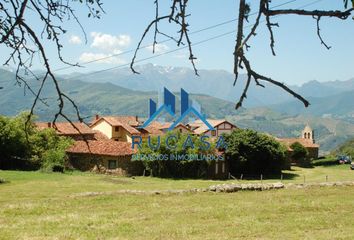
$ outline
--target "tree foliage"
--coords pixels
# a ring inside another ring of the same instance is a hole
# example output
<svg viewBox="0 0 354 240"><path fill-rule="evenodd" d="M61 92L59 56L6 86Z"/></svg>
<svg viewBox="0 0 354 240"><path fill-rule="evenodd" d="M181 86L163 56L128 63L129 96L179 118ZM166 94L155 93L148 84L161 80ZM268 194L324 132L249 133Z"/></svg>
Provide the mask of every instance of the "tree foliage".
<svg viewBox="0 0 354 240"><path fill-rule="evenodd" d="M294 162L299 166L303 167L307 167L311 166L311 159L308 158L308 152L306 148L300 143L298 142L296 142L290 145L290 146L293 151L291 157Z"/></svg>
<svg viewBox="0 0 354 240"><path fill-rule="evenodd" d="M215 154L215 142L210 141L210 147L207 151L205 148L205 144L201 142L197 136L181 133L177 131L173 131L159 137L156 136L151 138L151 144L156 146L159 138L161 144L159 149L152 149L149 147L148 140L144 141L142 147L138 153L143 155L160 157L165 156L166 158L154 160L154 158L150 159L145 159L143 162L145 167L153 176L166 177L189 177L187 178L196 177L206 177L207 170L210 163L210 161L202 160L172 160L168 157L171 155L183 155L188 154L192 155L203 154ZM168 148L166 144L166 139L173 134L177 139L172 138L169 142L171 146L177 146L174 149ZM183 146L186 142L187 138L189 138L188 142L185 146ZM194 148L191 147L191 140L193 143Z"/></svg>
<svg viewBox="0 0 354 240"><path fill-rule="evenodd" d="M298 142L296 142L290 145L291 149L293 150L292 157L295 160L300 160L304 159L308 156L308 152L306 148L300 143Z"/></svg>
<svg viewBox="0 0 354 240"><path fill-rule="evenodd" d="M230 164L230 170L231 174L277 174L281 172L286 160L286 148L278 142L272 137L265 134L259 133L253 130L245 129L247 130L238 129L229 134L224 135L227 146L226 153L226 158Z"/></svg>
<svg viewBox="0 0 354 240"><path fill-rule="evenodd" d="M4 117L6 116L0 116L0 161L3 161L7 159L15 157L20 158L28 158L31 149L26 140L26 135L24 129L24 121L27 117L23 114L21 114L14 118ZM33 134L33 127L31 124L29 130L29 134ZM1 163L0 166L1 168Z"/></svg>
<svg viewBox="0 0 354 240"><path fill-rule="evenodd" d="M28 113L22 113L14 118L0 116L0 169L12 168L19 169L36 169L41 168L47 171L52 171L54 166L59 166L64 167L65 159L65 150L72 144L72 140L64 137L58 136L54 129L47 129L39 131L34 125L31 120L26 130L25 128L25 123L27 120Z"/></svg>

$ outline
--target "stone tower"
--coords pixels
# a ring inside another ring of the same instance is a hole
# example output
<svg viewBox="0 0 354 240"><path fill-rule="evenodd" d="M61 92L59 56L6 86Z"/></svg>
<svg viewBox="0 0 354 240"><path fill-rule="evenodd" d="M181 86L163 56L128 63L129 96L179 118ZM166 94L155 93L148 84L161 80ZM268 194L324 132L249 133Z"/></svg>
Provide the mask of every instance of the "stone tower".
<svg viewBox="0 0 354 240"><path fill-rule="evenodd" d="M307 124L301 134L301 138L306 139L308 139L312 141L312 143L315 143L314 132L311 127Z"/></svg>

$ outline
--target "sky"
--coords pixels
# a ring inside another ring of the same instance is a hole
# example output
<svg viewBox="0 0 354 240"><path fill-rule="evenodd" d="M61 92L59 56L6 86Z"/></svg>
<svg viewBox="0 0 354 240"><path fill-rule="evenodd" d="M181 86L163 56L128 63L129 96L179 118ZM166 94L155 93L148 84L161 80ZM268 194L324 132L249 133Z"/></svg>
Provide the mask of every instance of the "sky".
<svg viewBox="0 0 354 240"><path fill-rule="evenodd" d="M274 18L272 22L279 22L280 28L274 28L276 57L272 55L269 46L269 34L263 21L256 36L250 41L251 49L246 53L254 69L260 73L290 85L299 85L312 80L322 81L347 80L354 77L353 57L354 53L353 39L354 33L354 20L322 19L320 23L322 36L332 48L328 50L321 44L316 33L316 21L312 17L294 16L283 16ZM115 67L119 68L129 66L133 53L147 25L155 17L155 9L154 0L140 0L118 1L102 0L105 12L100 19L88 18L86 8L77 3L73 6L86 33L87 41L85 43L85 36L75 21L63 22L62 27L68 30L66 34L62 35L61 40L64 46L62 54L67 61L74 63L83 63L81 68L76 67L60 69L67 66L59 61L53 43L43 38L42 41L47 50L49 61L56 74L65 74L73 72L89 72L102 70ZM198 69L220 69L233 72L233 52L236 34L238 7L238 0L189 0L189 10L190 36L193 46L194 54L197 58L196 65ZM137 59L139 64L151 63L164 66L185 67L192 67L188 59L188 53L186 49L180 48L172 41L167 41L157 46L155 56L150 46L139 51ZM272 0L272 6L287 3L281 8L292 8L319 9L344 9L343 0ZM178 37L177 28L174 24L161 23L159 29ZM26 20L40 32L42 22L29 14ZM0 61L4 62L9 50L0 45ZM160 1L161 15L169 11L168 1ZM142 46L147 46L153 43L153 34L148 34ZM84 63L101 58L110 56L114 54L122 54L104 60L89 64ZM251 9L256 10L258 1L250 0ZM33 68L40 69L43 63L37 59ZM166 40L165 36L158 36L158 41ZM255 17L250 17L250 24L245 25L250 26ZM203 31L198 31L206 28L211 28Z"/></svg>

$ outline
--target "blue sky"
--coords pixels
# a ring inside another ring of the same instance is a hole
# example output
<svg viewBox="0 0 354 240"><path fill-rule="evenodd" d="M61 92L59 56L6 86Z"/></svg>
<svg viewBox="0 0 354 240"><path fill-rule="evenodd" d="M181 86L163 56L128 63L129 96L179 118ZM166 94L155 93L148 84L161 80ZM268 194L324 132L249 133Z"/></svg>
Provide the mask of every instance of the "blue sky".
<svg viewBox="0 0 354 240"><path fill-rule="evenodd" d="M345 21L334 19L321 19L321 32L325 41L333 47L328 51L321 45L316 33L316 21L311 17L283 16L272 19L280 24L280 28L274 28L277 57L272 56L269 46L269 35L263 22L257 35L251 42L251 48L247 54L256 70L275 79L291 85L296 84L298 85L311 80L325 81L338 80L347 80L354 77L353 57L354 53L353 39L354 33L354 21L350 18ZM133 50L136 46L148 22L154 18L154 1L143 0L113 1L103 0L105 13L100 20L87 18L87 10L83 7L77 7L77 13L86 32L88 43L84 43L84 35L74 21L63 23L63 27L69 32L61 37L64 46L63 55L69 62L84 62L122 52ZM236 18L238 1L234 0L211 1L207 0L191 0L189 5L190 17L190 31L192 32ZM194 53L197 58L197 69L221 69L232 72L233 66L233 51L236 33L231 33L222 37L194 46ZM114 67L123 67L131 61L132 52L117 57L111 58L97 63L84 65L84 68L72 68L62 71L57 71L58 74L74 72L89 72ZM181 50L139 63L152 63L167 66L184 66L191 67L186 49ZM306 9L344 9L342 0L295 0L283 7L292 7L296 8L313 2L315 3ZM190 35L191 39L194 43L236 30L236 22L232 21L218 27ZM64 66L58 59L53 44L42 40L48 51L49 60L55 70ZM170 51L178 47L171 41L158 46L158 53ZM175 26L161 23L160 29L177 36ZM138 60L152 56L151 49L147 48L141 50L138 55ZM161 1L161 14L168 11L168 1ZM0 60L4 59L9 50L0 47L1 53ZM148 45L152 43L153 38L150 34L142 45ZM30 23L36 26L40 26L39 20L31 20L34 18L27 18ZM289 1L273 0L271 4L276 5ZM251 6L256 9L256 1L250 0ZM33 66L40 69L40 61ZM165 36L160 36L158 40L165 40Z"/></svg>

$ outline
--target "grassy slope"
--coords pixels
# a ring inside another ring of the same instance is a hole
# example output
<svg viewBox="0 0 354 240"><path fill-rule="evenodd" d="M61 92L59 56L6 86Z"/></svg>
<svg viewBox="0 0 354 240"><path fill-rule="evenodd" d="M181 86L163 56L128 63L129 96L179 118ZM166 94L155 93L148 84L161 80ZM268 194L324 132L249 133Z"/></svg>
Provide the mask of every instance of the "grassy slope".
<svg viewBox="0 0 354 240"><path fill-rule="evenodd" d="M288 189L264 192L240 192L232 194L223 194L203 193L197 194L145 196L139 195L105 195L93 197L73 197L75 193L91 191L112 191L120 189L177 189L209 186L220 181L190 180L176 180L139 177L135 179L77 173L71 174L49 174L34 172L0 171L0 177L11 182L0 185L0 239L19 239L23 238L50 239L105 239L109 238L122 239L305 239L354 239L354 233L352 224L354 197L353 187L314 188L294 190ZM300 174L293 181L301 182L303 173L307 175L307 181L321 181L323 174L330 175L337 179L354 180L354 172L349 171L347 166L337 166L333 167L319 167L312 169L303 169L297 168L292 173Z"/></svg>

